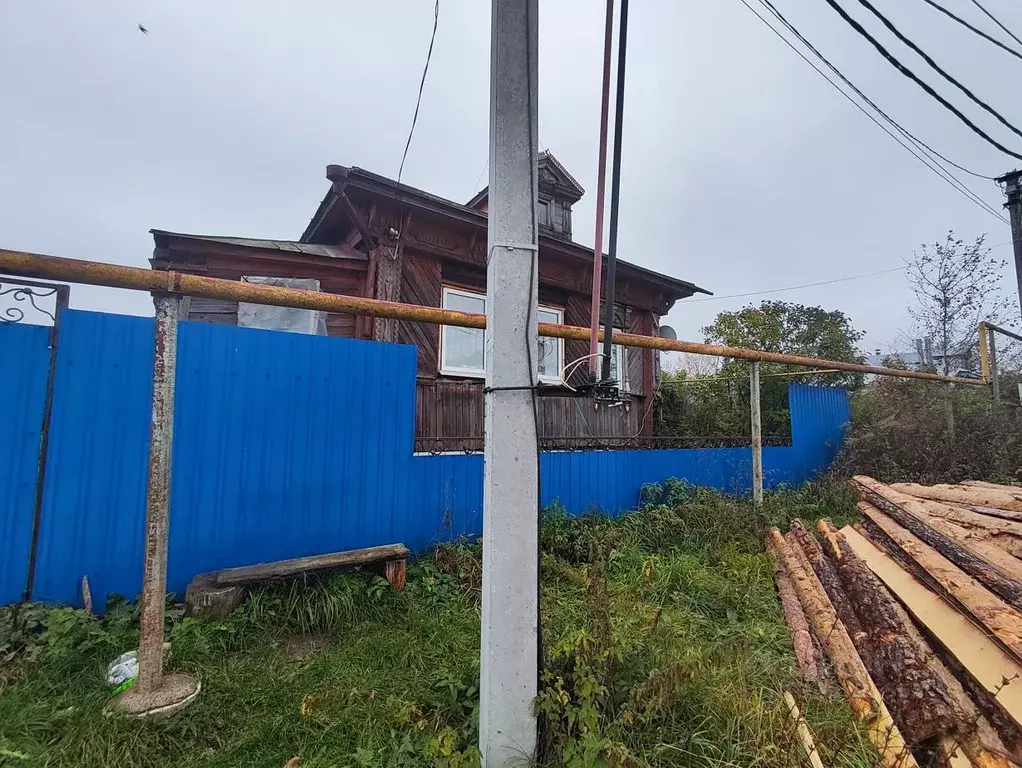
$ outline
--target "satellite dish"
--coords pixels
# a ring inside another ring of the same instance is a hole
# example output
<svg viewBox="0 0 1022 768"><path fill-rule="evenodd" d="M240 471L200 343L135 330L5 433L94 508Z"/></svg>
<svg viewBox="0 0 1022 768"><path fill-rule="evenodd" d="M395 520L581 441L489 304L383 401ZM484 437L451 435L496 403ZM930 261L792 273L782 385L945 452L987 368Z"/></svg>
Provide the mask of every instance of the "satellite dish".
<svg viewBox="0 0 1022 768"><path fill-rule="evenodd" d="M675 331L672 327L666 325L662 325L659 329L659 337L670 340L677 340L677 335Z"/></svg>

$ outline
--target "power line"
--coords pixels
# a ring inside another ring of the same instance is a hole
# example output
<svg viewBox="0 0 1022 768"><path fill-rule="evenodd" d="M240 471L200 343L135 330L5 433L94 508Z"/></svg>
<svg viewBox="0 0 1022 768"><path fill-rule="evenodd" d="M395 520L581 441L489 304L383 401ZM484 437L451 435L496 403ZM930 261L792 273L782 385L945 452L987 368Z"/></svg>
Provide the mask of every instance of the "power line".
<svg viewBox="0 0 1022 768"><path fill-rule="evenodd" d="M964 19L958 16L943 6L933 0L922 0L927 4L971 31L1012 55L1022 59L1022 54L993 37Z"/></svg>
<svg viewBox="0 0 1022 768"><path fill-rule="evenodd" d="M776 29L745 0L740 0L761 22L854 106L889 136L944 181L987 212L1006 224L1008 220L983 200L934 159L918 152L881 123ZM889 123L907 138L947 163L969 174L986 179L991 177L976 173L951 161L905 129L886 113L853 83L817 49L767 0L759 0L762 4L847 85Z"/></svg>
<svg viewBox="0 0 1022 768"><path fill-rule="evenodd" d="M417 121L423 92L424 84L427 75L436 36L438 26L439 8L439 0L436 0L434 11L434 21L430 43L418 91L414 113L408 136L402 157L397 180L400 183L405 163Z"/></svg>
<svg viewBox="0 0 1022 768"><path fill-rule="evenodd" d="M800 33L788 19L768 0L758 0L761 4L767 7L775 17L824 63L827 67L889 123L907 138L941 160L966 173L987 180L995 180L992 176L975 172L958 164L941 154L903 127L873 101L847 77Z"/></svg>
<svg viewBox="0 0 1022 768"><path fill-rule="evenodd" d="M966 173L987 180L994 180L991 176L975 172L950 160L907 130L882 109L851 81L831 62L768 0L759 0L777 19L811 51L839 78L893 127L925 152L929 152L935 158L926 158L938 166L937 158ZM931 169L943 178L945 173L951 179L944 179L1005 223L1008 221L943 167L938 171ZM820 72L825 79L873 121L878 122L824 73ZM771 26L766 25L805 60L804 56ZM909 148L905 148L930 167L930 165ZM891 137L905 146L897 137ZM808 62L813 68L818 70L812 63ZM890 134L882 125L880 127Z"/></svg>
<svg viewBox="0 0 1022 768"><path fill-rule="evenodd" d="M723 296L716 296L688 301L687 304L710 301L715 301L771 294L806 288L816 287L865 278L903 271L908 267L903 266L895 268L845 277L811 283L761 291L757 291Z"/></svg>
<svg viewBox="0 0 1022 768"><path fill-rule="evenodd" d="M1013 33L1001 22L995 17L977 0L972 0L973 4L978 8L991 20L1007 34L1013 39L1020 44L1022 44L1022 40Z"/></svg>
<svg viewBox="0 0 1022 768"><path fill-rule="evenodd" d="M929 66L946 80L957 88L981 108L996 118L999 122L1022 139L1022 132L988 104L975 95L972 91L938 65L931 57L910 39L900 32L895 25L868 0L859 0L860 4L868 10L893 34L903 43L920 56Z"/></svg>
<svg viewBox="0 0 1022 768"><path fill-rule="evenodd" d="M894 56L860 24L854 19L834 0L826 0L827 4L839 14L852 28L873 45L876 50L894 67L902 74L913 81L928 94L956 116L975 133L983 138L993 146L1012 157L1022 160L1022 154L1016 153L997 141L971 121L968 117L940 95Z"/></svg>
<svg viewBox="0 0 1022 768"><path fill-rule="evenodd" d="M762 291L758 291L722 296L715 296L687 301L686 304L696 303L708 301L717 301L778 293L806 288L828 285L903 271L907 269L908 265L900 267L849 276L829 280ZM985 247L989 249L1014 244L1009 241Z"/></svg>

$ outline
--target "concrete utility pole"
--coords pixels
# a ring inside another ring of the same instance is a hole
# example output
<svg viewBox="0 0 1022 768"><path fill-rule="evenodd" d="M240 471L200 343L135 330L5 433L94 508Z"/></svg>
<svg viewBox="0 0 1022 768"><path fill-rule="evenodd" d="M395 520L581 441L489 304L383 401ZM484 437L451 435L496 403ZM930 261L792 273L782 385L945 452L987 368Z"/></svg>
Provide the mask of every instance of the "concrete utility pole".
<svg viewBox="0 0 1022 768"><path fill-rule="evenodd" d="M538 534L539 476L535 403L538 355L537 335L538 259L537 202L538 0L492 0L490 106L489 206L485 360L485 446L480 707L480 751L486 768L528 764L536 748L536 731L533 702L538 689Z"/></svg>
<svg viewBox="0 0 1022 768"><path fill-rule="evenodd" d="M1003 185L1007 200L1005 207L1008 211L1013 241L1015 266L1019 297L1020 309L1022 309L1022 171L1015 170L997 179L997 182Z"/></svg>

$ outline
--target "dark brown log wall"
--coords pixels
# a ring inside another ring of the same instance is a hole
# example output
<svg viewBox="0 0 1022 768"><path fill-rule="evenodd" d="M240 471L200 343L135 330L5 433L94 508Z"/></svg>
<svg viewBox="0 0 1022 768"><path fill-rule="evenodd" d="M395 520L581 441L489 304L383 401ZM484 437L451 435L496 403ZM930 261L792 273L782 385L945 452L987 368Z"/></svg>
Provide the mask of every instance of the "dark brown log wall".
<svg viewBox="0 0 1022 768"><path fill-rule="evenodd" d="M442 299L441 262L429 256L416 256L406 253L404 261L401 283L401 302L440 308ZM439 366L439 347L440 327L432 324L408 322L401 321L399 325L398 340L402 343L414 345L418 348L418 376L423 377L436 377Z"/></svg>
<svg viewBox="0 0 1022 768"><path fill-rule="evenodd" d="M419 378L417 385L415 450L421 452L466 451L481 451L483 446L483 381L446 378ZM612 447L636 447L636 440L622 441L621 437L634 438L639 432L639 421L642 415L643 399L633 398L626 405L610 408L603 405L596 409L589 399L549 396L538 396L539 435L543 449L580 449L606 445Z"/></svg>

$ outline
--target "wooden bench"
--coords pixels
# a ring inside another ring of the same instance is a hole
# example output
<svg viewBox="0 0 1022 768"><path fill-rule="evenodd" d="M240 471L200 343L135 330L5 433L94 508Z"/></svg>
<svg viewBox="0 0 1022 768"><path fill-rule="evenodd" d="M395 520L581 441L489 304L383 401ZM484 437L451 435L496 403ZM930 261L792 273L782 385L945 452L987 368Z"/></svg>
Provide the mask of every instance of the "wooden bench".
<svg viewBox="0 0 1022 768"><path fill-rule="evenodd" d="M358 567L380 574L399 592L405 587L408 550L402 543L345 551L226 569L200 574L193 579L186 590L186 614L207 619L223 618L235 608L251 585L298 575Z"/></svg>

